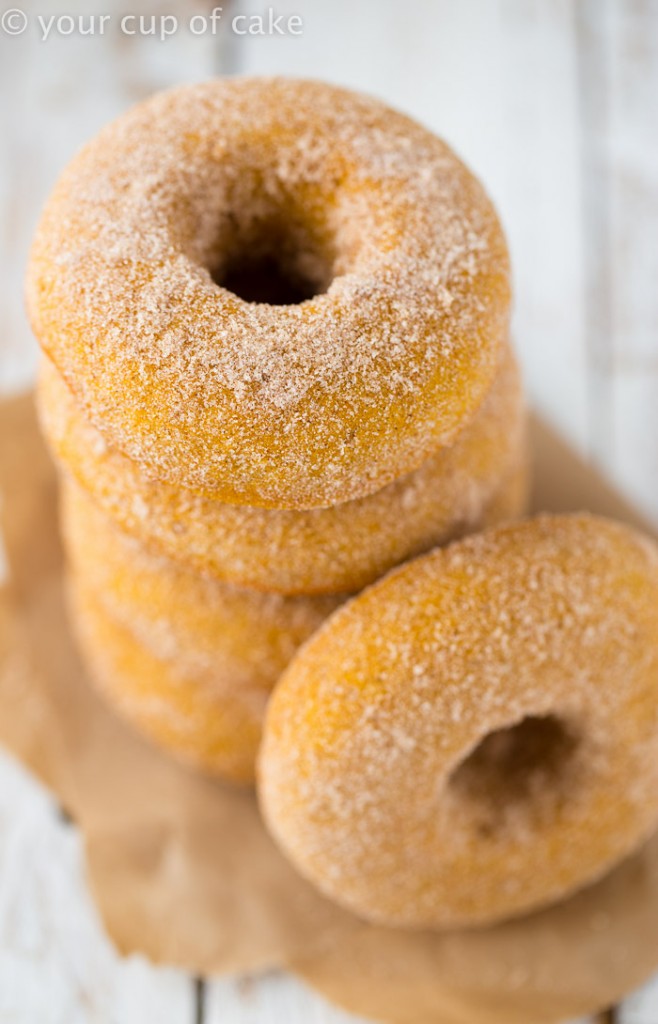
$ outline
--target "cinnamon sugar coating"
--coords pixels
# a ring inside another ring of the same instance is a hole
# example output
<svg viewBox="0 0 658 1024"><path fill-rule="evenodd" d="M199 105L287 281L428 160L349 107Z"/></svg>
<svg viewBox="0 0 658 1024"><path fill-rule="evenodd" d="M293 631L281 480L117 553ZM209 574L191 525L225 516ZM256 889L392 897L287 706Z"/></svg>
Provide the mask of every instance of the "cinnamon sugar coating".
<svg viewBox="0 0 658 1024"><path fill-rule="evenodd" d="M110 447L77 407L70 392L49 360L43 361L39 387L39 404L43 429L57 457L120 527L162 554L229 583L288 594L356 592L396 564L431 547L506 518L518 518L526 504L524 481L526 462L525 409L517 365L509 346L505 346L499 371L482 406L450 447L443 449L414 472L373 495L329 509L302 511L283 511L230 506L148 479L134 462Z"/></svg>
<svg viewBox="0 0 658 1024"><path fill-rule="evenodd" d="M197 770L235 783L251 784L267 698L266 691L247 687L228 688L218 684L213 670L190 667L153 652L138 641L132 632L108 613L99 598L73 577L69 587L73 627L92 682L115 710L143 735L169 754Z"/></svg>
<svg viewBox="0 0 658 1024"><path fill-rule="evenodd" d="M345 598L333 597L287 597L244 590L204 577L147 552L137 541L121 533L72 480L62 480L62 529L76 595L75 608L82 611L83 649L94 678L100 678L102 689L136 725L176 754L186 735L184 750L209 772L253 782L255 757L267 697L277 679L298 648Z"/></svg>
<svg viewBox="0 0 658 1024"><path fill-rule="evenodd" d="M466 926L492 922L547 904L591 882L635 848L658 825L658 550L653 542L624 526L585 514L540 517L473 536L400 567L337 612L307 644L282 677L270 702L259 762L260 800L273 834L301 872L328 895L369 920L410 927Z"/></svg>
<svg viewBox="0 0 658 1024"><path fill-rule="evenodd" d="M375 100L317 82L250 78L212 81L156 95L107 127L74 158L53 191L37 230L28 273L28 305L35 332L87 415L112 447L131 457L154 478L227 503L294 509L325 507L369 495L417 468L440 448L451 443L482 402L494 378L500 348L507 338L510 289L506 246L496 213L480 185L444 143L414 122ZM279 305L246 301L224 287L244 265L271 258L313 294L302 302Z"/></svg>

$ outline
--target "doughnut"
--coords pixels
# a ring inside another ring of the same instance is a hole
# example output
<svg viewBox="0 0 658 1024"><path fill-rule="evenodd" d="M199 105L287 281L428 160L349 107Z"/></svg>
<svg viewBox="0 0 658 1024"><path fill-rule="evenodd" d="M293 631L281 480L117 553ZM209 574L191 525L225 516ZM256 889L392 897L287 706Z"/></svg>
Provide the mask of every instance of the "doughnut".
<svg viewBox="0 0 658 1024"><path fill-rule="evenodd" d="M326 895L374 923L412 928L466 927L490 923L546 905L597 879L650 835L658 823L658 547L628 527L585 514L549 516L501 526L456 542L400 567L339 610L320 629L285 671L270 700L259 761L260 802L268 827L298 869Z"/></svg>
<svg viewBox="0 0 658 1024"><path fill-rule="evenodd" d="M28 271L27 302L34 331L85 412L110 445L130 457L154 478L228 504L297 509L325 507L364 497L418 468L427 458L452 441L477 410L494 380L500 349L508 337L510 294L508 255L499 220L483 188L445 144L415 122L375 100L317 82L270 78L238 78L191 85L154 96L109 125L75 157L53 190L37 230Z"/></svg>
<svg viewBox="0 0 658 1024"><path fill-rule="evenodd" d="M109 615L98 598L73 578L69 583L72 623L91 681L112 707L137 730L165 751L199 771L236 783L253 784L255 761L268 694L264 689L227 685L210 666L191 669L162 655L157 655L141 644L130 630Z"/></svg>
<svg viewBox="0 0 658 1024"><path fill-rule="evenodd" d="M41 423L55 456L125 532L135 535L157 552L231 584L288 594L356 592L407 558L466 533L522 514L526 501L525 473L526 459L525 412L518 366L508 345L500 369L482 407L450 447L431 457L416 471L371 496L328 509L283 511L226 505L148 479L133 461L107 446L100 434L80 412L71 393L49 360L43 359L38 392Z"/></svg>
<svg viewBox="0 0 658 1024"><path fill-rule="evenodd" d="M63 480L61 495L62 532L70 566L74 574L116 622L128 628L141 645L170 662L195 670L211 671L217 686L221 683L231 692L242 687L268 693L298 648L345 597L286 597L249 591L207 578L152 554L135 540L121 533L72 480Z"/></svg>

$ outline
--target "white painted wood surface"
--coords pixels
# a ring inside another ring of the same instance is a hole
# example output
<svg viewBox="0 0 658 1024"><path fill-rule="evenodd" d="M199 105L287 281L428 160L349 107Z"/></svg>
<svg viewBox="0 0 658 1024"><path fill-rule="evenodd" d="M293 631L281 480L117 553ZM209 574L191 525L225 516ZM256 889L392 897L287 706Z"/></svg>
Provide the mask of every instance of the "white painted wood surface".
<svg viewBox="0 0 658 1024"><path fill-rule="evenodd" d="M260 13L268 6L258 0L225 0L220 34L195 36L183 28L163 42L151 37L55 35L41 42L35 20L45 9L34 0L11 2L28 13L29 29L14 39L0 33L0 319L0 389L12 390L30 381L37 354L22 309L22 281L26 253L39 208L56 175L76 147L116 113L156 89L220 73L283 73L325 78L375 93L418 117L446 137L483 178L499 207L510 238L516 281L515 334L533 399L582 451L592 455L658 523L658 11L658 0L381 0L281 0L276 13L300 13L305 23L301 37L240 37L229 30L232 15ZM138 960L120 961L104 938L85 888L78 836L59 817L51 798L8 758L0 757L0 1020L22 1024L60 1021L123 1024L152 1019L164 1022L338 1024L346 1018L292 980L276 977L242 983L223 981L201 986L175 972L156 970ZM618 1012L619 1024L658 1024L658 985L628 1000ZM111 14L115 21L132 6L119 0L74 0L61 9L47 4L45 14ZM177 14L182 23L213 4L154 1L139 11Z"/></svg>
<svg viewBox="0 0 658 1024"><path fill-rule="evenodd" d="M58 1021L74 1024L102 1024L116 1021L125 1024L141 1024L148 1019L164 1024L192 1024L194 994L189 980L177 971L155 970L139 957L121 961L104 935L84 882L81 842L76 830L63 824L57 806L48 793L8 756L0 753L0 1020L5 1024L46 1024Z"/></svg>

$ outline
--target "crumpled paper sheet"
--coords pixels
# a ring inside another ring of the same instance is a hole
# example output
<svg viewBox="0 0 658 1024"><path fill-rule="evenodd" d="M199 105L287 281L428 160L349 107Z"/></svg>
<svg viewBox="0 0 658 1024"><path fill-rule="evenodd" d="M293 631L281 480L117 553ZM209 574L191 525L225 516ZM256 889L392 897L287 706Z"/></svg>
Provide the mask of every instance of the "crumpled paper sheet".
<svg viewBox="0 0 658 1024"><path fill-rule="evenodd" d="M254 972L278 966L291 969L345 1008L393 1024L547 1024L596 1010L638 985L658 966L658 837L599 883L557 906L501 926L475 931L415 933L369 926L320 897L282 857L263 829L253 795L204 779L173 763L126 728L89 688L69 631L62 587L62 557L57 530L55 474L38 432L30 395L0 403L0 467L1 519L10 579L0 593L0 739L55 792L84 835L90 883L109 932L121 951L140 951L156 962L179 965L196 973ZM534 507L559 511L584 507L647 527L599 478L539 424L534 431L537 482Z"/></svg>

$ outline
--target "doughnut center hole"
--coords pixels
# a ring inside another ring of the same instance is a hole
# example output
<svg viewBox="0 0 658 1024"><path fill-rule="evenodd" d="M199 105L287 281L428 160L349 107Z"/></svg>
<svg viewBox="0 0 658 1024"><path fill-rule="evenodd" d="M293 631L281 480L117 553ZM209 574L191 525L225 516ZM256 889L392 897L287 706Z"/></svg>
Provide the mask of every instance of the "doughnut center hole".
<svg viewBox="0 0 658 1024"><path fill-rule="evenodd" d="M299 304L327 291L333 277L332 269L333 259L327 248L309 232L293 222L284 227L273 220L251 226L244 234L238 233L224 256L221 266L213 268L211 272L214 282L248 303L263 303L276 306Z"/></svg>
<svg viewBox="0 0 658 1024"><path fill-rule="evenodd" d="M253 303L266 303L272 305L285 305L298 304L318 294L311 283L294 277L272 257L265 256L258 260L237 264L228 268L219 284L245 301Z"/></svg>
<svg viewBox="0 0 658 1024"><path fill-rule="evenodd" d="M486 832L494 830L502 823L509 812L523 807L537 809L560 800L568 795L570 770L579 741L571 729L557 716L527 716L515 725L494 731L485 736L471 753L454 771L449 780L449 786L454 796L468 804L480 819L481 831Z"/></svg>

